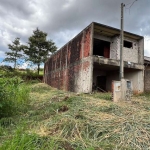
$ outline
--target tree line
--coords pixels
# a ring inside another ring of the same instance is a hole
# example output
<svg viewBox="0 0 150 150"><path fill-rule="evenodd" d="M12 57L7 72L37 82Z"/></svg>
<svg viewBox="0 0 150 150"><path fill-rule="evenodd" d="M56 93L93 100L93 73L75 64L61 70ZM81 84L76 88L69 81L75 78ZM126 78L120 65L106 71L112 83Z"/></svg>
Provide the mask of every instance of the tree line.
<svg viewBox="0 0 150 150"><path fill-rule="evenodd" d="M23 60L31 62L35 65L37 65L37 70L39 75L40 65L40 64L45 62L49 56L57 50L57 48L52 40L47 40L47 33L44 32L39 30L37 27L36 30L34 30L32 35L28 38L28 41L26 45L20 44L20 38L17 37L13 42L12 40L12 44L8 44L8 48L10 49L10 52L6 52L6 59L5 57L4 61L10 62L14 64L14 69L15 69L17 65L17 61L20 59L25 59Z"/></svg>

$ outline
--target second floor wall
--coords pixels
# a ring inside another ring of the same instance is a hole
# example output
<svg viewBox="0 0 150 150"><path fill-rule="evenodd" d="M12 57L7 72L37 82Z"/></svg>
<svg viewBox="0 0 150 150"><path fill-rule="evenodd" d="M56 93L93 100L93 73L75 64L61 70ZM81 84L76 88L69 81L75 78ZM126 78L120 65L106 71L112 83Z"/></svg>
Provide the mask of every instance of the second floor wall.
<svg viewBox="0 0 150 150"><path fill-rule="evenodd" d="M120 60L120 35L117 35L112 37L106 36L96 33L94 33L93 38L93 55L97 55L108 58L118 60ZM144 50L144 40L142 39L137 39L139 40L128 38L130 37L124 37L123 57L124 61L126 61L131 62L139 64L143 64Z"/></svg>

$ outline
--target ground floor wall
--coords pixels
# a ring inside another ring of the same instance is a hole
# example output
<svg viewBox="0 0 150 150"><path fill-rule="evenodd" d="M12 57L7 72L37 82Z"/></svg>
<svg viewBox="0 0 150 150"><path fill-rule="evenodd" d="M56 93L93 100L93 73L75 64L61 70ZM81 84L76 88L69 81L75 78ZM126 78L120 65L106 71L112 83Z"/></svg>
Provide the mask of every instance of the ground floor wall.
<svg viewBox="0 0 150 150"><path fill-rule="evenodd" d="M145 92L150 92L150 66L146 66L148 67L145 67L144 78L144 86L145 84L144 88Z"/></svg>
<svg viewBox="0 0 150 150"><path fill-rule="evenodd" d="M112 91L112 81L114 80L119 81L119 70L112 70L112 71L100 69L94 69L93 72L93 81L97 86L98 84L98 77L100 76L104 77L101 79L106 80L105 82L103 81L102 80L103 84L107 84L104 86L102 84L100 88L105 88L102 90L111 91ZM142 70L137 70L133 69L127 70L129 69L125 69L124 76L124 78L130 80L132 82L133 90L134 93L140 93L144 92L144 74ZM107 78L104 78L105 77Z"/></svg>
<svg viewBox="0 0 150 150"><path fill-rule="evenodd" d="M134 94L136 94L144 92L144 72L139 70L134 71L133 69L133 71L129 71L125 73L125 79L128 79L132 81L133 91Z"/></svg>
<svg viewBox="0 0 150 150"><path fill-rule="evenodd" d="M45 73L44 78L44 82L52 86L53 87L63 90L75 92L84 93L90 93L92 90L92 64L91 59L92 58L88 57L82 60L72 64L68 65L64 68L58 69L54 71L46 72Z"/></svg>

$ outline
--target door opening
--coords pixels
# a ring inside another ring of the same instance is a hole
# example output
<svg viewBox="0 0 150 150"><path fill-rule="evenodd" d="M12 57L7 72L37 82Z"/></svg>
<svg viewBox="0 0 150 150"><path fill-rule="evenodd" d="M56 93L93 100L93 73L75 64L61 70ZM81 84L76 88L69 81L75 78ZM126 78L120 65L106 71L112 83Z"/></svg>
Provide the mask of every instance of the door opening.
<svg viewBox="0 0 150 150"><path fill-rule="evenodd" d="M106 90L106 76L97 76L97 81L96 85L98 90L102 92L105 92Z"/></svg>

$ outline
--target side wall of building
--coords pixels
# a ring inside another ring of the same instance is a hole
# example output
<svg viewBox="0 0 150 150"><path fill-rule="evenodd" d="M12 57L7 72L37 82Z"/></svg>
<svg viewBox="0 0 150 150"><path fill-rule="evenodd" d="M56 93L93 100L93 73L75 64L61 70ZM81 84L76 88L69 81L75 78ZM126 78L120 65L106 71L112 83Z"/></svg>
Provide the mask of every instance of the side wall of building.
<svg viewBox="0 0 150 150"><path fill-rule="evenodd" d="M148 65L149 66L145 65L144 79L145 87L144 85L145 92L150 92L150 66Z"/></svg>
<svg viewBox="0 0 150 150"><path fill-rule="evenodd" d="M44 67L44 82L52 86L53 87L64 90L76 92L82 92L86 93L91 92L92 87L91 80L90 81L92 74L92 64L90 55L91 55L92 35L93 30L92 29L92 24L86 28L70 41L55 54L49 58Z"/></svg>

